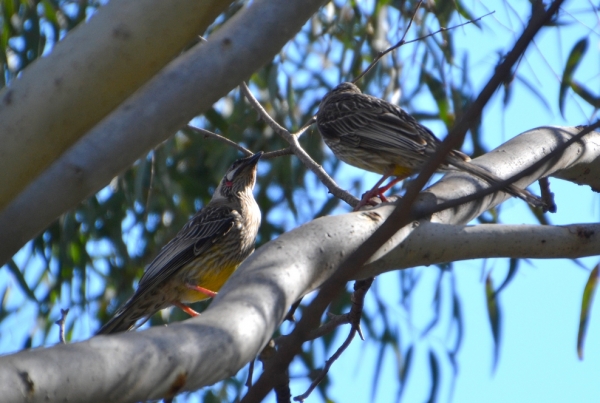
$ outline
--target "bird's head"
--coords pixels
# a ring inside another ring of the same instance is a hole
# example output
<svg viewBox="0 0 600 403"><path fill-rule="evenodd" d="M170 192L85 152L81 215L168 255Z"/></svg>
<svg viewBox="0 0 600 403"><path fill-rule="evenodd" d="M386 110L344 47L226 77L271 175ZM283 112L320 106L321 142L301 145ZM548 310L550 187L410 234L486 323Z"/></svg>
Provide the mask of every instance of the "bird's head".
<svg viewBox="0 0 600 403"><path fill-rule="evenodd" d="M340 84L326 94L321 101L321 105L319 106L319 110L323 109L324 105L331 100L335 102L340 95L349 94L363 94L358 87L350 82L345 82Z"/></svg>
<svg viewBox="0 0 600 403"><path fill-rule="evenodd" d="M228 198L243 192L251 192L254 187L256 180L257 164L263 153L262 152L258 152L251 156L236 160L229 168L215 191L213 195L213 200L221 198Z"/></svg>
<svg viewBox="0 0 600 403"><path fill-rule="evenodd" d="M361 90L354 84L350 82L343 82L337 86L327 93L321 102L321 104L325 103L330 97L335 96L341 94L361 94Z"/></svg>

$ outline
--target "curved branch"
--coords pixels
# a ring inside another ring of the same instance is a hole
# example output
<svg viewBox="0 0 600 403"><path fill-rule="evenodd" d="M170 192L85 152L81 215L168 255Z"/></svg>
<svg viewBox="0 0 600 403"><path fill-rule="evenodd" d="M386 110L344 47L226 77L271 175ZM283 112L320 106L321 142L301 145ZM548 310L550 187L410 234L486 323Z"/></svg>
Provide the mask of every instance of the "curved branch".
<svg viewBox="0 0 600 403"><path fill-rule="evenodd" d="M42 401L49 396L56 400L129 402L160 398L210 385L234 374L256 356L285 316L287 307L301 296L321 285L353 251L357 248L381 225L394 209L394 205L386 204L369 210L317 219L283 235L260 248L235 272L203 315L165 328L153 328L146 331L96 337L86 342L41 349L0 357L0 394L5 402L21 402L26 395L31 402ZM576 257L600 254L600 224L573 225L564 227L491 225L468 227L462 225L502 199L495 194L485 199L436 214L430 219L403 228L383 246L356 277L365 277L404 267L480 257L484 255L539 258ZM573 128L539 128L514 139L499 149L476 160L483 166L501 163L499 169L509 173L519 171L537 156L547 153L580 130ZM600 181L600 133L590 133L555 160L543 167L539 173L570 177L577 182L596 186ZM477 187L477 183L466 174L452 173L421 195L419 204L428 205L432 200L449 199L465 192L464 187ZM518 249L515 245L516 238L523 247L526 242L536 247ZM68 379L69 388L64 387Z"/></svg>

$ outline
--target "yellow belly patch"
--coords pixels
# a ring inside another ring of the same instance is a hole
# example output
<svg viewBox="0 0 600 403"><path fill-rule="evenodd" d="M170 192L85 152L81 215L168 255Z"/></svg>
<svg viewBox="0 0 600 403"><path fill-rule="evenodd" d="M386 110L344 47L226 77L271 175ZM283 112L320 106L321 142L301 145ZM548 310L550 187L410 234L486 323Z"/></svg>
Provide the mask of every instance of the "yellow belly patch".
<svg viewBox="0 0 600 403"><path fill-rule="evenodd" d="M231 275L237 268L240 264L225 264L227 265L222 265L217 269L213 268L187 267L183 269L187 272L186 279L188 283L199 286L211 291L218 292L223 285ZM180 289L180 301L184 303L191 303L203 300L209 298L208 296L198 291L187 288L183 283Z"/></svg>
<svg viewBox="0 0 600 403"><path fill-rule="evenodd" d="M398 177L404 178L409 176L413 173L413 169L411 168L406 167L398 165L394 165L391 172L391 175Z"/></svg>

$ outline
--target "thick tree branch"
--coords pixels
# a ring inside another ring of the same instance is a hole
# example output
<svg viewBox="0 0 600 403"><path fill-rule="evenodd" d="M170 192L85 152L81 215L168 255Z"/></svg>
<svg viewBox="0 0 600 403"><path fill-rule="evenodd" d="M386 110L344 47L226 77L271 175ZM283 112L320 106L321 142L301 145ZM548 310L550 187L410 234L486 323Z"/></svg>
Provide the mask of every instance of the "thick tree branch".
<svg viewBox="0 0 600 403"><path fill-rule="evenodd" d="M128 167L137 159L184 126L195 116L204 111L275 56L287 41L295 35L305 22L322 4L324 0L292 0L283 2L264 0L257 0L234 16L206 42L198 45L176 59L90 131L77 143L67 151L0 213L0 264L4 263L25 243L49 225L60 215L107 184L115 176Z"/></svg>
<svg viewBox="0 0 600 403"><path fill-rule="evenodd" d="M27 68L19 78L0 91L0 132L2 136L2 147L0 151L0 211L45 169L82 136L175 57L230 4L232 0L182 0L175 2L156 0L131 1L125 0L112 0L97 11L89 21L83 23L58 42L48 56L39 58Z"/></svg>
<svg viewBox="0 0 600 403"><path fill-rule="evenodd" d="M100 401L129 402L152 399L172 394L174 386L178 392L194 390L233 375L257 355L284 318L287 308L301 296L321 285L351 253L359 247L381 225L394 209L394 205L383 205L370 210L317 219L283 235L259 249L237 270L202 316L169 327L105 337L96 337L86 342L41 349L0 357L0 394L5 402L21 402L26 395L30 401L67 400L71 402ZM479 257L483 250L494 256L551 258L564 257L570 258L600 254L600 224L585 224L560 227L544 226L513 226L491 225L472 227L463 226L482 211L501 201L497 195L433 215L429 223L426 219L403 228L386 243L356 276L362 278L395 269ZM476 160L484 167L496 158L509 175L530 164L530 159L547 153L580 130L573 128L540 128L513 139L501 148ZM543 167L544 173L571 177L575 182L597 186L600 182L600 133L592 133L567 149L563 156ZM452 173L422 194L418 204L428 206L433 199L448 200L479 185L466 174ZM501 155L511 155L515 160L507 161ZM512 155L513 146L521 150ZM69 388L64 387L68 379Z"/></svg>

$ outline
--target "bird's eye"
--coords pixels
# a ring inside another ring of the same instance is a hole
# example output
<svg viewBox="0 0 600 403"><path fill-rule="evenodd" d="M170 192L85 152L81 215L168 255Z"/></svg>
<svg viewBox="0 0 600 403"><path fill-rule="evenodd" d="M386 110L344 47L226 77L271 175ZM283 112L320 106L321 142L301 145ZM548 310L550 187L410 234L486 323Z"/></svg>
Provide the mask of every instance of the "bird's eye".
<svg viewBox="0 0 600 403"><path fill-rule="evenodd" d="M233 183L233 181L226 180L225 182L225 186L230 187L232 187Z"/></svg>

